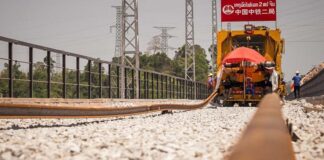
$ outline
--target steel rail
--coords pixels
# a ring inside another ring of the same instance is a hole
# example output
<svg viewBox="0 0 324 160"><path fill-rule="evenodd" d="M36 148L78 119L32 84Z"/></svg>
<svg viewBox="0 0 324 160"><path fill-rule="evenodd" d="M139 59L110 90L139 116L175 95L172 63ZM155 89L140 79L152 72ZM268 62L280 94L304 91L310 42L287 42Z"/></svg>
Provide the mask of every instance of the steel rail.
<svg viewBox="0 0 324 160"><path fill-rule="evenodd" d="M245 129L238 143L234 146L233 150L229 156L224 159L230 160L275 160L295 160L295 157L291 141L291 137L289 134L288 129L282 116L281 110L280 99L277 94L269 94L264 97L258 105L258 109L250 122Z"/></svg>
<svg viewBox="0 0 324 160"><path fill-rule="evenodd" d="M12 104L0 103L0 119L10 119L25 118L29 119L34 118L95 118L114 117L127 116L147 113L168 110L192 110L201 108L207 105L211 100L217 96L217 92L213 92L212 94L201 103L184 105L185 104L158 104L142 105L131 107L126 107L120 108L114 107L100 106L96 106L92 105L80 107L81 106L70 106L66 105L62 106L47 105L37 104Z"/></svg>
<svg viewBox="0 0 324 160"><path fill-rule="evenodd" d="M308 113L309 112L324 112L324 109L320 108L310 107L303 107L304 112Z"/></svg>

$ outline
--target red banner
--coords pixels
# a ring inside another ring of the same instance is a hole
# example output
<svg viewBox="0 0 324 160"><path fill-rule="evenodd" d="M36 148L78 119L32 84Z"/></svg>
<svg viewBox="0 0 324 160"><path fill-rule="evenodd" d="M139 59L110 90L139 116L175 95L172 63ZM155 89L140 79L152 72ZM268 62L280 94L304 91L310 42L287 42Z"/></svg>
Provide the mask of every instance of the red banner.
<svg viewBox="0 0 324 160"><path fill-rule="evenodd" d="M221 0L221 18L222 22L241 21L276 21L276 0Z"/></svg>

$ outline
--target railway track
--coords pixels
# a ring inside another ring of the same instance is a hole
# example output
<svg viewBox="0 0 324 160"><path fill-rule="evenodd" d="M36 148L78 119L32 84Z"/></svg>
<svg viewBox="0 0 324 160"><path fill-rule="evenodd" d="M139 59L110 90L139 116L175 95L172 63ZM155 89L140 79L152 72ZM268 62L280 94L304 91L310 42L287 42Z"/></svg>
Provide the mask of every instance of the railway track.
<svg viewBox="0 0 324 160"><path fill-rule="evenodd" d="M324 109L320 108L310 107L303 107L303 108L306 113L314 111L315 112L324 112Z"/></svg>
<svg viewBox="0 0 324 160"><path fill-rule="evenodd" d="M71 106L55 106L36 104L18 104L0 103L0 118L4 119L11 118L13 119L18 118L79 118L99 118L112 117L127 116L139 114L143 114L153 112L169 110L192 110L201 108L207 105L211 100L217 96L217 92L214 92L206 99L202 102L197 104L183 105L185 104L157 104L143 105L131 107L117 108L102 106L85 106L81 107Z"/></svg>

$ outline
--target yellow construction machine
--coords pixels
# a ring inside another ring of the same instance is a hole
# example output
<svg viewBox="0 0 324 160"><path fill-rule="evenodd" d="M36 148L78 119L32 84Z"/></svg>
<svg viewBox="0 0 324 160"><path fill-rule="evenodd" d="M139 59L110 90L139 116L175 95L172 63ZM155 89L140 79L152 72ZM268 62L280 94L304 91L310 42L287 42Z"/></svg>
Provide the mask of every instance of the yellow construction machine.
<svg viewBox="0 0 324 160"><path fill-rule="evenodd" d="M276 92L282 96L285 96L285 84L283 80L282 63L282 55L284 52L284 41L281 36L281 31L278 29L272 29L262 26L256 27L252 25L245 25L243 30L222 30L217 33L217 61L216 59L217 67L217 74L222 76L217 78L221 86L217 87L221 96L217 97L219 102L225 105L232 105L236 103L243 105L251 104L256 105L264 95L270 92ZM256 64L248 62L224 64L223 59L234 50L240 47L246 47L256 51L264 57L266 61L262 63ZM246 91L247 87L246 84L248 79L253 85L253 93ZM277 84L273 84L273 72L277 73Z"/></svg>

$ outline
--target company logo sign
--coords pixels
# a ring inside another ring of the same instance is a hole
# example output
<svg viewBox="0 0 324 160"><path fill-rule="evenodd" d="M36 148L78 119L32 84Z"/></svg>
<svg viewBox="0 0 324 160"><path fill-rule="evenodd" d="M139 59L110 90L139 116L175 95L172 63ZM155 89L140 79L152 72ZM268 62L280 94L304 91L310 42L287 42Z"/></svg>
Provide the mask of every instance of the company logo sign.
<svg viewBox="0 0 324 160"><path fill-rule="evenodd" d="M276 0L222 0L221 3L221 12L222 10L221 16L222 22L244 21L276 21Z"/></svg>

